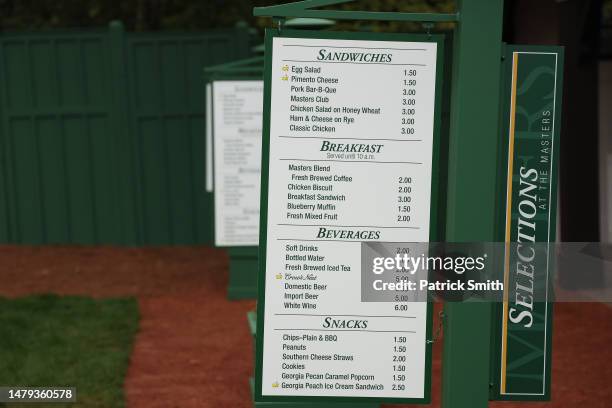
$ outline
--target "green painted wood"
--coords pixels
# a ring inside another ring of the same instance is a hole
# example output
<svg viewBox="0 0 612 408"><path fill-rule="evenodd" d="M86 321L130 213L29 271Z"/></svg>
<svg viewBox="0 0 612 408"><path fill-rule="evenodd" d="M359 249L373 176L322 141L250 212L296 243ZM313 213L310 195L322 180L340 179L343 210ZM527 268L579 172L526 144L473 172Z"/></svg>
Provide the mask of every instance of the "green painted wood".
<svg viewBox="0 0 612 408"><path fill-rule="evenodd" d="M499 122L501 59L502 54L503 0L462 0L457 3L461 19L455 32L454 43L448 175L446 241L451 242L486 242L495 241L496 158L501 136ZM442 382L442 408L482 408L488 406L492 305L484 303L447 303L445 307L445 319Z"/></svg>
<svg viewBox="0 0 612 408"><path fill-rule="evenodd" d="M125 44L125 35L123 25L117 21L112 21L109 26L109 48L108 53L112 82L112 103L115 108L111 112L112 120L108 123L111 134L110 142L114 165L107 170L114 181L113 189L109 191L113 196L113 200L117 205L114 218L118 220L118 230L116 239L122 244L133 244L142 242L142 232L139 221L136 204L137 197L141 190L135 179L136 165L133 159L135 147L131 137L132 133L130 122L131 108L129 100L127 66L127 52Z"/></svg>
<svg viewBox="0 0 612 408"><path fill-rule="evenodd" d="M119 220L120 204L115 201L118 196L115 191L117 178L112 174L118 169L109 171L108 163L112 163L115 157L112 141L108 137L110 127L108 118L100 117L90 117L87 122L90 147L91 151L96 153L92 158L90 165L91 171L91 176L94 181L92 185L94 220ZM110 222L99 222L95 221L97 242L102 243L122 243L124 239L121 233L122 228L120 221Z"/></svg>
<svg viewBox="0 0 612 408"><path fill-rule="evenodd" d="M15 119L9 122L9 128L13 154L19 159L12 161L13 173L19 177L15 185L16 189L14 197L15 220L18 231L17 242L22 243L43 244L46 240L46 233L45 222L42 209L44 204L41 192L40 167L40 155L38 143L38 133L36 127L29 119ZM23 160L28 157L34 158L34 160Z"/></svg>
<svg viewBox="0 0 612 408"><path fill-rule="evenodd" d="M63 149L66 135L62 135L61 123L51 118L40 118L36 123L39 146L40 151L45 153L40 155L40 161L41 193L44 205L42 209L45 222L45 241L53 243L65 242L70 239L69 205L66 205L66 198L70 191L70 187L65 177L67 177L65 157ZM58 138L62 143L57 143Z"/></svg>
<svg viewBox="0 0 612 408"><path fill-rule="evenodd" d="M245 299L255 299L257 296L257 283L259 266L258 253L258 247L233 247L228 248L229 262L229 271L228 298L232 300Z"/></svg>
<svg viewBox="0 0 612 408"><path fill-rule="evenodd" d="M91 148L91 131L101 133L91 126L103 125L108 121L110 102L106 96L111 77L104 69L106 42L103 34L90 32L77 35L68 33L13 34L0 36L0 47L3 57L0 63L0 81L4 91L0 98L0 107L5 155L2 169L7 178L5 195L0 199L7 203L11 232L3 241L29 244L68 243L88 244L98 242L98 224L113 225L113 218L103 219L96 218L96 209L103 211L114 204L107 200L96 201L93 191L98 184L94 178L92 164L98 153ZM104 131L107 140L110 132ZM110 167L111 162L107 160L106 167Z"/></svg>
<svg viewBox="0 0 612 408"><path fill-rule="evenodd" d="M173 33L137 34L125 33L120 22L112 22L107 30L0 34L0 208L0 242L34 244L58 243L91 244L159 245L209 243L212 239L209 229L209 205L204 194L204 95L201 75L203 67L243 58L249 55L250 42L247 29L241 29L203 33Z"/></svg>
<svg viewBox="0 0 612 408"><path fill-rule="evenodd" d="M351 11L324 9L317 9L317 8L353 2L355 0L305 0L291 3L271 6L259 7L254 7L254 16L266 17L296 17L316 19L347 20L366 20L389 21L432 22L453 22L459 20L459 13L423 13L389 12Z"/></svg>
<svg viewBox="0 0 612 408"><path fill-rule="evenodd" d="M21 212L29 213L34 218L34 222L42 226L42 221L35 205L29 204L25 199L24 206L20 207L21 201L16 192L20 191L22 196L31 196L30 190L33 186L16 185L15 176L21 169L14 159L14 155L36 148L30 141L33 130L29 127L30 123L10 116L8 110L17 110L31 104L31 82L27 80L29 72L24 69L28 58L28 49L20 42L2 43L0 49L3 57L0 61L0 70L2 83L7 85L2 87L1 103L2 123L4 151L3 161L6 180L6 193L4 200L8 218L9 230L8 242L20 242L25 234L31 240L41 242L40 234L33 234L26 220L22 219ZM38 182L26 168L23 176L27 181ZM24 135L24 139L18 141L14 140L16 135ZM32 158L38 155L31 155Z"/></svg>
<svg viewBox="0 0 612 408"><path fill-rule="evenodd" d="M8 189L9 176L7 170L7 158L9 155L7 143L5 139L5 134L6 132L2 123L0 123L0 242L7 242L10 240L11 232L11 226L9 220ZM4 79L5 77L2 61L4 60L4 56L3 47L0 47L0 83L5 83ZM0 89L0 101L2 101L5 93ZM0 117L2 117L3 104L0 102Z"/></svg>
<svg viewBox="0 0 612 408"><path fill-rule="evenodd" d="M56 185L62 182L67 183L67 205L70 210L68 223L71 241L84 244L93 244L97 243L94 206L95 200L92 189L93 182L90 164L92 160L87 122L80 118L65 118L63 122L65 157L64 167L65 171L64 177L55 181ZM49 142L57 144L56 139ZM53 185L51 181L47 184Z"/></svg>
<svg viewBox="0 0 612 408"><path fill-rule="evenodd" d="M263 76L264 56L258 56L249 58L211 66L204 68L204 74L207 81L212 81L218 79L230 79L241 76L241 74L250 74L259 76Z"/></svg>
<svg viewBox="0 0 612 408"><path fill-rule="evenodd" d="M128 74L130 84L131 124L134 139L137 183L142 188L141 195L137 201L138 214L142 214L143 241L146 245L206 243L212 240L208 226L207 210L209 205L204 188L204 109L205 95L202 83L202 70L205 66L239 59L250 54L247 30L233 33L233 37L229 37L227 32L204 36L200 34L177 34L164 37L146 34L131 34L127 36Z"/></svg>

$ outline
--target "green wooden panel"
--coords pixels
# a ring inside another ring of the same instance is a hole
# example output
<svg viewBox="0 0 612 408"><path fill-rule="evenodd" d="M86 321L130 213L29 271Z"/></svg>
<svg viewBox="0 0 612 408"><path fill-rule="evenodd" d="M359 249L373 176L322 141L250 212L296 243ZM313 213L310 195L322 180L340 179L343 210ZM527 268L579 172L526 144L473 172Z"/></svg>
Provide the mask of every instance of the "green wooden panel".
<svg viewBox="0 0 612 408"><path fill-rule="evenodd" d="M67 199L70 210L70 218L69 222L70 228L71 242L86 244L96 243L95 235L96 225L93 212L94 200L92 193L92 174L90 165L92 153L90 147L87 122L85 118L77 117L75 118L66 118L64 122L66 162L66 179L69 185Z"/></svg>
<svg viewBox="0 0 612 408"><path fill-rule="evenodd" d="M171 118L166 121L165 130L167 134L176 135L168 146L167 158L168 162L168 171L172 177L168 182L170 195L174 199L170 201L171 236L172 242L176 244L186 244L196 242L194 215L195 211L193 181L193 166L191 153L194 136L190 131L189 122L179 118Z"/></svg>
<svg viewBox="0 0 612 408"><path fill-rule="evenodd" d="M7 184L8 182L8 178L6 169L7 147L3 136L4 132L0 123L0 242L8 242L10 239L10 234L9 213L7 196L8 192ZM0 62L2 59L2 53L0 49ZM0 79L2 76L2 70L0 67ZM0 106L0 115L2 114L1 109L1 103Z"/></svg>
<svg viewBox="0 0 612 408"><path fill-rule="evenodd" d="M33 101L34 108L53 107L61 103L59 99L58 72L58 62L55 53L55 45L53 41L37 38L28 42L30 69L32 73Z"/></svg>
<svg viewBox="0 0 612 408"><path fill-rule="evenodd" d="M6 92L2 97L3 141L6 147L4 169L7 176L7 200L9 204L9 218L12 222L11 235L4 239L9 242L38 243L61 243L74 242L71 232L71 219L75 210L69 201L70 190L64 117L79 115L81 110L89 108L79 87L81 77L79 73L81 59L78 40L67 36L41 35L11 35L0 38L3 55L0 81L6 85Z"/></svg>
<svg viewBox="0 0 612 408"><path fill-rule="evenodd" d="M15 211L12 215L15 219L15 223L17 234L14 241L21 243L43 244L46 240L44 229L43 206L41 190L39 151L37 140L36 128L30 120L24 119L13 119L8 126L12 148L11 152L17 159L13 161L13 172L19 179L15 181L15 189L13 198Z"/></svg>
<svg viewBox="0 0 612 408"><path fill-rule="evenodd" d="M169 201L168 197L166 149L162 126L159 120L143 120L136 128L136 132L142 135L140 140L141 168L142 201L142 205L145 229L145 242L149 244L160 245L164 243L169 236L170 231L169 220Z"/></svg>
<svg viewBox="0 0 612 408"><path fill-rule="evenodd" d="M120 23L112 23L108 30L11 34L0 35L0 208L0 242L39 244L49 243L154 245L210 243L208 208L204 195L204 98L202 69L207 65L243 58L250 52L247 30L236 30L207 33L186 33L125 34Z"/></svg>
<svg viewBox="0 0 612 408"><path fill-rule="evenodd" d="M85 91L84 80L83 59L81 55L80 44L78 40L63 39L55 42L54 46L56 54L57 62L56 67L61 67L61 69L57 69L58 96L60 103L70 106L74 106L87 103Z"/></svg>
<svg viewBox="0 0 612 408"><path fill-rule="evenodd" d="M68 242L70 238L68 224L69 208L66 204L67 186L65 179L66 174L63 148L64 144L61 132L61 123L51 117L43 117L35 120L36 131L40 155L40 192L42 197L44 222L45 242L54 243Z"/></svg>
<svg viewBox="0 0 612 408"><path fill-rule="evenodd" d="M202 76L202 68L209 65L243 58L249 54L247 33L240 31L232 34L216 33L207 35L177 34L162 37L145 34L131 34L127 35L128 79L130 83L131 119L133 125L136 150L134 160L137 164L136 182L142 186L141 196L136 199L143 229L143 244L180 244L209 243L212 239L207 217L209 202L205 199L204 180L204 86Z"/></svg>
<svg viewBox="0 0 612 408"><path fill-rule="evenodd" d="M109 167L109 163L114 164L114 156L111 142L108 136L110 131L107 117L99 116L90 116L87 121L90 147L93 152L90 165L92 182L91 187L93 198L93 216L95 220L100 220L108 222L96 222L96 243L122 243L121 229L118 224L119 216L119 208L115 193L115 181L112 171Z"/></svg>
<svg viewBox="0 0 612 408"><path fill-rule="evenodd" d="M118 222L112 218L97 216L92 162L100 163L98 151L91 148L91 134L103 132L108 139L107 120L94 121L92 126L101 125L102 129L93 129L88 118L93 115L105 119L109 117L112 106L107 89L110 83L110 76L103 63L107 45L104 34L49 34L35 35L13 35L0 38L4 53L2 82L7 84L7 92L2 99L2 121L9 126L4 138L8 154L4 165L10 181L7 196L11 205L9 216L14 225L13 232L6 241L29 243L68 243L89 244L98 243L98 225L108 226ZM112 167L107 151L105 166ZM102 205L106 207L116 204L101 200ZM11 123L18 127L13 131ZM110 195L107 190L102 196Z"/></svg>
<svg viewBox="0 0 612 408"><path fill-rule="evenodd" d="M29 64L29 51L25 42L16 40L3 42L3 60L1 61L4 69L3 84L6 88L6 94L3 96L5 109L4 114L8 114L7 110L12 109L26 108L32 105L32 87L33 83L30 79Z"/></svg>
<svg viewBox="0 0 612 408"><path fill-rule="evenodd" d="M205 138L200 136L205 134L205 120L202 118L190 118L190 122L189 126L191 134L194 135L193 140L191 154L193 182L192 187L194 200L193 221L195 238L195 242L202 243L212 243L212 203L205 192L205 165L202 154L205 152Z"/></svg>
<svg viewBox="0 0 612 408"><path fill-rule="evenodd" d="M8 242L10 237L10 230L8 210L8 204L5 199L0 199L0 242ZM3 185L0 185L0 197L6 197L7 193L6 184L7 177L5 171L3 170L5 166L4 155L0 155L0 183ZM5 148L4 143L0 143L0 149L4 150ZM0 135L3 133L0 129Z"/></svg>
<svg viewBox="0 0 612 408"><path fill-rule="evenodd" d="M22 228L23 224L17 211L20 203L17 198L14 177L13 157L16 151L12 140L16 133L27 133L32 134L32 130L26 127L30 124L22 120L19 124L10 119L10 111L31 105L31 83L27 69L28 51L22 40L0 41L0 113L3 119L0 128L0 134L2 150L2 166L1 171L5 182L2 187L4 194L0 197L1 205L5 212L6 219L1 238L6 242L21 242L24 232ZM36 211L35 206L29 205L23 208L21 212ZM34 222L41 222L38 214L33 214ZM20 144L17 151L23 151L22 143ZM40 237L32 237L42 241Z"/></svg>
<svg viewBox="0 0 612 408"><path fill-rule="evenodd" d="M182 111L189 108L186 100L188 83L185 79L185 58L184 51L180 42L176 41L171 41L158 43L156 56L159 61L159 68L158 73L160 81L160 86L158 92L159 100L157 101L161 107L172 108L178 110L180 107Z"/></svg>
<svg viewBox="0 0 612 408"><path fill-rule="evenodd" d="M122 24L118 22L112 22L109 27L109 40L108 59L110 67L112 82L108 87L112 92L112 102L114 107L109 124L112 136L109 140L112 147L114 166L109 170L115 183L114 192L116 196L115 201L118 206L119 238L116 243L132 245L142 242L143 233L138 217L136 199L140 192L140 187L135 178L137 164L133 159L135 148L135 142L130 136L132 132L130 118L130 107L126 59L125 37Z"/></svg>
<svg viewBox="0 0 612 408"><path fill-rule="evenodd" d="M80 70L77 74L81 76L83 83L81 94L84 100L89 104L95 104L98 100L101 103L110 101L110 94L109 89L115 82L110 80L112 75L104 72L108 70L108 43L100 39L90 38L81 40L79 51L82 56Z"/></svg>
<svg viewBox="0 0 612 408"><path fill-rule="evenodd" d="M134 85L132 88L133 92L131 100L133 107L140 110L153 109L160 104L161 95L159 95L160 90L158 86L153 86L159 79L159 70L157 48L154 43L150 42L144 43L140 42L136 42L130 51L130 56L133 61L132 70L133 70L131 79Z"/></svg>

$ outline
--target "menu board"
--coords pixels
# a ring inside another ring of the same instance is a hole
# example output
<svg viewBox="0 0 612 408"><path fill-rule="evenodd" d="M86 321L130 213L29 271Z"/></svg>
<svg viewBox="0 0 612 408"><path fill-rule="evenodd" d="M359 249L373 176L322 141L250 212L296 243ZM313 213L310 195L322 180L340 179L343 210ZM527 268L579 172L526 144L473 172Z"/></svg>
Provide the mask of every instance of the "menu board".
<svg viewBox="0 0 612 408"><path fill-rule="evenodd" d="M269 59L265 100L271 108L264 115L264 160L262 192L262 265L259 279L256 400L263 401L363 398L393 402L426 402L430 395L427 332L431 322L428 302L404 303L399 309L394 302L363 302L361 294L361 273L372 273L361 266L361 242L427 242L431 239L436 137L436 94L441 44L439 37L413 36L377 35L375 40L356 33L285 32L267 37L266 54Z"/></svg>
<svg viewBox="0 0 612 408"><path fill-rule="evenodd" d="M257 246L259 241L259 220L262 124L263 80L237 80L235 81L214 81L212 87L214 172L215 246Z"/></svg>

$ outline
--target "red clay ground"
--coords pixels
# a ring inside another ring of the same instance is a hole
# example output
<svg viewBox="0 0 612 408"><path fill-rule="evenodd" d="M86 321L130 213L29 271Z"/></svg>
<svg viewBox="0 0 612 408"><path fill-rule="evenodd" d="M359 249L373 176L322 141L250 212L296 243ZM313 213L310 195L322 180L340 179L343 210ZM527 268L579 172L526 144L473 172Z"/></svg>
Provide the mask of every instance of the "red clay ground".
<svg viewBox="0 0 612 408"><path fill-rule="evenodd" d="M98 297L135 296L139 299L142 320L125 386L129 408L186 408L251 407L249 386L247 380L253 369L252 346L246 320L246 312L254 307L254 301L230 302L226 300L227 258L222 251L201 247L131 249L104 247L26 247L0 246L0 295L13 297L39 293L78 294ZM612 406L612 309L600 304L559 304L556 309L553 345L553 403L494 403L492 407L608 408ZM434 347L433 408L439 405L440 345Z"/></svg>

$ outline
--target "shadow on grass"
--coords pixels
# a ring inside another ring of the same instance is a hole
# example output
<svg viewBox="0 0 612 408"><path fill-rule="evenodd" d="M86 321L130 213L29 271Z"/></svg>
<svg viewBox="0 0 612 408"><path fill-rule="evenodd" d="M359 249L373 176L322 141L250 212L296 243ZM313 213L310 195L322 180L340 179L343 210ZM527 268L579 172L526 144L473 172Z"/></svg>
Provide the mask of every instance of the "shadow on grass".
<svg viewBox="0 0 612 408"><path fill-rule="evenodd" d="M13 299L0 298L0 386L59 387L77 387L77 402L69 404L26 404L20 403L0 404L4 407L24 408L28 406L58 408L64 406L73 408L80 407L126 407L123 387L135 334L138 329L139 315L137 302L134 298L98 299L71 296L42 295Z"/></svg>

